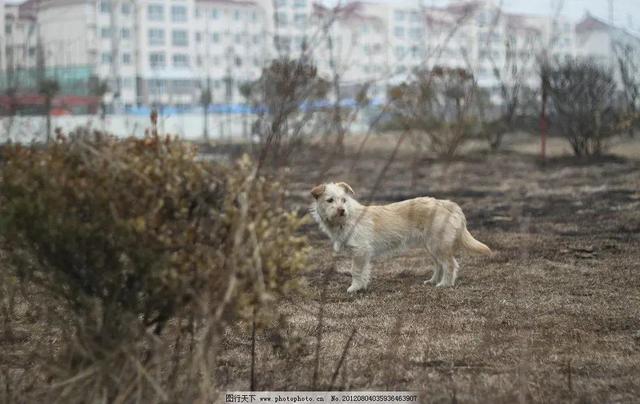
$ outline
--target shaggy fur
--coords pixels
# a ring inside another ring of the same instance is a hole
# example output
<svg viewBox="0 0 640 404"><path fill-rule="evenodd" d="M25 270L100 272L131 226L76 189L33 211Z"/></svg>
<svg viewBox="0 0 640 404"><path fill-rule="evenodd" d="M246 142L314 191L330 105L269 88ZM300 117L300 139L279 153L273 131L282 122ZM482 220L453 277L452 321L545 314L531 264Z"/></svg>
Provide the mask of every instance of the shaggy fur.
<svg viewBox="0 0 640 404"><path fill-rule="evenodd" d="M333 247L336 252L347 250L353 256L352 273L352 282L347 291L351 293L366 288L370 282L371 261L374 257L421 245L433 259L436 265L433 275L426 283L436 284L437 287L454 286L459 266L453 255L462 249L486 255L492 254L489 247L475 239L466 228L466 219L460 207L453 202L426 197L417 198L381 206L365 206L355 201L353 189L347 183L330 183L317 186L311 192L314 199L311 209L311 214L321 228L333 242Z"/></svg>

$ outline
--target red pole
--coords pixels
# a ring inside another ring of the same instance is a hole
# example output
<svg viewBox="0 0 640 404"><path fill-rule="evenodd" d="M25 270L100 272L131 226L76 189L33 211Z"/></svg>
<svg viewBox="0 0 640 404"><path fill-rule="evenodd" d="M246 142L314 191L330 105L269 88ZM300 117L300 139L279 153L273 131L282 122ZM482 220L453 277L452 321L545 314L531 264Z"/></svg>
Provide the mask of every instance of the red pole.
<svg viewBox="0 0 640 404"><path fill-rule="evenodd" d="M541 114L540 120L541 140L541 158L544 160L546 157L546 142L548 126L548 123L546 115L544 108L544 103L543 105L543 110Z"/></svg>
<svg viewBox="0 0 640 404"><path fill-rule="evenodd" d="M546 111L547 107L547 101L548 95L547 91L548 87L548 74L547 67L545 64L542 69L541 76L541 104L540 126L541 136L541 158L543 161L546 157L546 142L548 127L548 123Z"/></svg>

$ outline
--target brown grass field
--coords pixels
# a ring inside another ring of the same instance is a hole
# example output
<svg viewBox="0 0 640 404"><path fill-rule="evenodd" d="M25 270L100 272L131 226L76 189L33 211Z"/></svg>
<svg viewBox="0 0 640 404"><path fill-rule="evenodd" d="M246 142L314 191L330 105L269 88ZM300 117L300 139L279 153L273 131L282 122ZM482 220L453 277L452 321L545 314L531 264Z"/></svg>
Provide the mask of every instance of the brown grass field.
<svg viewBox="0 0 640 404"><path fill-rule="evenodd" d="M549 141L549 158L543 163L537 158L538 144L534 137L513 137L502 152L490 154L480 145L471 145L461 157L448 162L418 157L408 141L393 152L396 136L374 136L359 155L360 137L349 138L344 158L339 159L318 144L295 158L290 170L288 205L304 211L310 203L309 189L318 182L340 180L351 184L362 202L386 203L425 195L457 201L466 213L470 232L497 252L494 257L461 256L461 272L455 288L439 289L421 284L431 276L432 264L419 249L375 262L370 290L352 296L345 292L350 283L348 256L334 256L327 238L311 222L303 228L311 243L311 260L304 277L304 290L281 303L284 316L269 329L256 332L255 387L259 390L413 390L421 393L421 402L478 402L482 403L545 402L640 402L640 140L620 140L612 149L613 156L587 161L567 157L568 147L559 139ZM218 362L220 390L249 390L252 337L251 323L240 322L226 328ZM29 371L34 365L13 360L29 346L47 346L52 354L60 345L55 336L40 333L39 319L23 308L10 339L0 332L0 372L13 368ZM22 397L17 387L27 393L40 390L20 373L0 373L0 404L3 397ZM236 147L220 147L215 153L227 154Z"/></svg>
<svg viewBox="0 0 640 404"><path fill-rule="evenodd" d="M496 156L475 150L449 163L426 159L419 160L413 175L409 162L416 160L410 145L403 145L392 160L389 139L375 138L355 162L356 138L347 150L347 159L336 160L318 150L306 154L292 166L291 205L303 208L309 203L308 191L315 182L340 179L349 182L363 201L388 202L426 195L452 200L463 206L471 232L498 253L492 258L462 256L460 277L454 289L438 289L421 283L431 275L432 266L419 249L375 262L370 290L353 296L345 293L350 281L348 256L333 257L329 241L311 224L305 229L312 243L312 259L306 278L309 295L293 297L283 306L288 318L271 331L258 333L255 377L258 390L306 390L321 389L376 390L420 390L423 402L636 402L640 401L640 166L637 141L625 141L613 147L614 156L587 162L563 156L568 149L559 139L550 141L550 157L543 165L537 157L537 139L519 138ZM251 336L247 323L228 328L219 373L224 389L248 389ZM318 339L320 348L315 386L314 372Z"/></svg>

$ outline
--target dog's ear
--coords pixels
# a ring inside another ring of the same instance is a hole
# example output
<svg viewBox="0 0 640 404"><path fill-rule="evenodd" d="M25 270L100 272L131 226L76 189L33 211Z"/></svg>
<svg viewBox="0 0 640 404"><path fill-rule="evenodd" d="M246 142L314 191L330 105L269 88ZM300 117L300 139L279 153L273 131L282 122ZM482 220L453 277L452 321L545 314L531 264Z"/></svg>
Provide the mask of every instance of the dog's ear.
<svg viewBox="0 0 640 404"><path fill-rule="evenodd" d="M311 190L311 195L316 199L318 199L325 191L326 185L324 184L322 184L315 187Z"/></svg>
<svg viewBox="0 0 640 404"><path fill-rule="evenodd" d="M353 190L350 185L344 182L340 182L340 183L335 184L345 190L345 192L349 193L354 196L355 196L355 192Z"/></svg>

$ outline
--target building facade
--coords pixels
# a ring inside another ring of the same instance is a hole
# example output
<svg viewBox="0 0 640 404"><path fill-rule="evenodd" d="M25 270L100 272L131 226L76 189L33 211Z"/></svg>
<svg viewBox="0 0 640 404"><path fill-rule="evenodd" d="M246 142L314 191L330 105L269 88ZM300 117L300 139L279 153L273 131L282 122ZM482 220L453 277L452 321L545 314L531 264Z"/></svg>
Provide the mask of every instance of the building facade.
<svg viewBox="0 0 640 404"><path fill-rule="evenodd" d="M494 0L451 2L446 7L426 7L421 1L407 0L379 3L356 1L343 2L339 8L332 8L307 0L29 0L18 6L0 0L0 66L3 88L12 87L10 82L37 81L37 72L63 79L69 89L100 97L116 110L154 105L191 106L200 104L204 94L209 93L213 104L235 104L244 102L240 89L242 84L258 79L264 67L277 57L305 58L316 64L321 75L330 80L338 80L348 97L351 90L366 83L375 98L384 97L387 87L406 80L415 69L436 67L463 68L472 72L480 86L491 89L520 82L533 88L539 85L537 67L542 60L559 60L576 56L592 58L613 66L615 46L637 46L637 38L590 17L576 26L560 16L550 17L510 14L500 9Z"/></svg>
<svg viewBox="0 0 640 404"><path fill-rule="evenodd" d="M623 29L611 25L588 14L576 25L576 52L577 56L584 59L588 59L613 72L619 84L622 84L622 78L619 69L620 62L628 63L630 68L640 69L640 39Z"/></svg>

